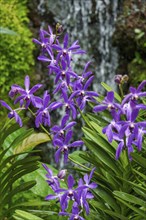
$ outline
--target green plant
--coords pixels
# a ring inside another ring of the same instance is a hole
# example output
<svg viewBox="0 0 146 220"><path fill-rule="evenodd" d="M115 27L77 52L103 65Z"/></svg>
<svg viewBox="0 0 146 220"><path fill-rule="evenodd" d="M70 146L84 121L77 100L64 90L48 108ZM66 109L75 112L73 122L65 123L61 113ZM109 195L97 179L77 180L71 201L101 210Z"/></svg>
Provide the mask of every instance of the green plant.
<svg viewBox="0 0 146 220"><path fill-rule="evenodd" d="M1 74L0 89L1 94L4 95L9 89L11 84L15 82L16 83L21 81L24 75L29 72L31 73L31 69L34 64L32 50L33 52L33 45L30 39L32 35L28 27L27 9L26 5L27 1L25 0L19 1L21 0L11 0L7 1L3 0L0 0L0 13L1 17L0 22L1 31L0 38L1 63L0 70Z"/></svg>
<svg viewBox="0 0 146 220"><path fill-rule="evenodd" d="M114 220L120 219L123 220L131 219L136 220L144 219L146 212L146 190L145 183L146 177L145 173L146 165L146 141L144 141L143 146L143 150L141 153L133 152L132 155L133 160L130 162L128 159L126 151L123 152L119 160L115 160L115 152L117 148L117 142L115 141L109 143L108 139L102 132L103 127L107 124L110 119L108 114L105 112L99 115L91 113L84 115L84 119L87 124L83 127L83 131L85 136L83 139L88 150L85 152L78 151L70 155L70 159L79 166L75 168L81 173L87 172L91 168L87 168L87 164L91 163L96 169L94 177L94 182L98 182L98 188L94 190L94 201L91 201L90 205L93 211L98 217L92 219L97 219L108 220L112 218ZM107 91L111 91L112 89L104 83L103 84L102 84ZM139 120L141 120L145 113L142 110ZM115 96L118 101L121 100L118 94L116 92Z"/></svg>
<svg viewBox="0 0 146 220"><path fill-rule="evenodd" d="M27 181L25 178L26 173L29 176L31 173L39 168L38 164L39 156L32 156L33 151L31 151L35 146L39 144L44 142L49 141L48 135L44 133L34 133L33 129L20 128L16 124L8 123L0 130L1 137L0 140L0 219L11 218L13 213L15 209L22 206L22 203L17 203L16 196L21 193L27 191L37 184L35 179L31 180L27 178Z"/></svg>

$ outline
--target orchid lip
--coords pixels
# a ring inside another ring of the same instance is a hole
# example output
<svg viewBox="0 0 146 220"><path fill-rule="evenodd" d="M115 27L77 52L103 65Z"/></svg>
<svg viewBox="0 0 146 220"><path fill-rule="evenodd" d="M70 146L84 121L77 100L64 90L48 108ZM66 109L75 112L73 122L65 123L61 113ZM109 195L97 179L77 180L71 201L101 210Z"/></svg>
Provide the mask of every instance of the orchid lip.
<svg viewBox="0 0 146 220"><path fill-rule="evenodd" d="M69 190L68 195L71 196L73 195L73 191L71 190Z"/></svg>
<svg viewBox="0 0 146 220"><path fill-rule="evenodd" d="M63 150L68 150L68 148L69 147L65 146L64 145Z"/></svg>
<svg viewBox="0 0 146 220"><path fill-rule="evenodd" d="M74 220L79 220L79 216L77 214L74 218Z"/></svg>
<svg viewBox="0 0 146 220"><path fill-rule="evenodd" d="M130 127L130 128L134 128L135 127L133 122L132 124L131 122Z"/></svg>

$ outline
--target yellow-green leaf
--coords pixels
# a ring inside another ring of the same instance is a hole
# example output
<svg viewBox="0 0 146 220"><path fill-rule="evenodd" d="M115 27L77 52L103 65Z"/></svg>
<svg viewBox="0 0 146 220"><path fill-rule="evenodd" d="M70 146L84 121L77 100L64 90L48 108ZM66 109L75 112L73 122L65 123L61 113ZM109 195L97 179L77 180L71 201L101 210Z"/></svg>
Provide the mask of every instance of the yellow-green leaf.
<svg viewBox="0 0 146 220"><path fill-rule="evenodd" d="M19 147L15 148L14 153L18 153L23 152L30 150L31 150L36 146L39 144L46 142L49 142L50 141L50 137L45 133L34 133L36 134L31 134L29 137L25 138L21 144L17 146Z"/></svg>

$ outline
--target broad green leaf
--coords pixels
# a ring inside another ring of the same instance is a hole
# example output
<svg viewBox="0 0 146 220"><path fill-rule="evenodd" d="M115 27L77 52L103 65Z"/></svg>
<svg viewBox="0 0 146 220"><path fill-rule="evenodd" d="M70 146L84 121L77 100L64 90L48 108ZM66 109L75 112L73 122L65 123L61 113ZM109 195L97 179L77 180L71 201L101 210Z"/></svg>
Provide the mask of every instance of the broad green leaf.
<svg viewBox="0 0 146 220"><path fill-rule="evenodd" d="M15 210L15 215L14 213L13 218L17 220L19 218L22 220L43 220L43 219L39 217L29 213L25 211L19 210Z"/></svg>
<svg viewBox="0 0 146 220"><path fill-rule="evenodd" d="M137 204L141 206L146 207L146 204L144 200L140 199L133 195L126 193L118 191L114 191L113 193L116 197L120 197L119 198L132 203Z"/></svg>
<svg viewBox="0 0 146 220"><path fill-rule="evenodd" d="M80 163L83 164L87 163L87 161L82 158L82 155L85 155L85 152L77 150L77 151L72 152L74 153L69 154L70 159L71 159Z"/></svg>
<svg viewBox="0 0 146 220"><path fill-rule="evenodd" d="M14 153L18 153L31 150L36 146L39 144L50 141L50 140L49 136L45 133L34 133L36 134L32 134L23 140L23 142L14 149Z"/></svg>
<svg viewBox="0 0 146 220"><path fill-rule="evenodd" d="M105 83L103 82L101 82L101 85L108 91L113 91L114 93L115 98L120 102L121 102L121 97L115 92L114 92L112 88Z"/></svg>
<svg viewBox="0 0 146 220"><path fill-rule="evenodd" d="M54 215L52 216L56 215L58 218L58 212L51 211L41 210L43 211L39 210L29 210L30 212L34 214L38 214L47 216L51 216Z"/></svg>

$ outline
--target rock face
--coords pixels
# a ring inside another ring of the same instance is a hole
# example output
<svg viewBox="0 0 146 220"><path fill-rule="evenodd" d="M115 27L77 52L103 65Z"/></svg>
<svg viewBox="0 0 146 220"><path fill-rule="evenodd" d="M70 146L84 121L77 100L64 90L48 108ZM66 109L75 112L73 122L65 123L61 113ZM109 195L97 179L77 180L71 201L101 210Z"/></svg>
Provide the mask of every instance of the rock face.
<svg viewBox="0 0 146 220"><path fill-rule="evenodd" d="M123 1L123 7L121 12L117 20L116 29L113 36L113 44L118 48L119 60L119 65L117 71L120 74L128 74L130 77L130 83L134 84L134 85L139 83L140 82L145 78L146 78L146 62L145 64L146 58L146 1L141 0L137 1L131 1L133 0L125 1L127 0Z"/></svg>

